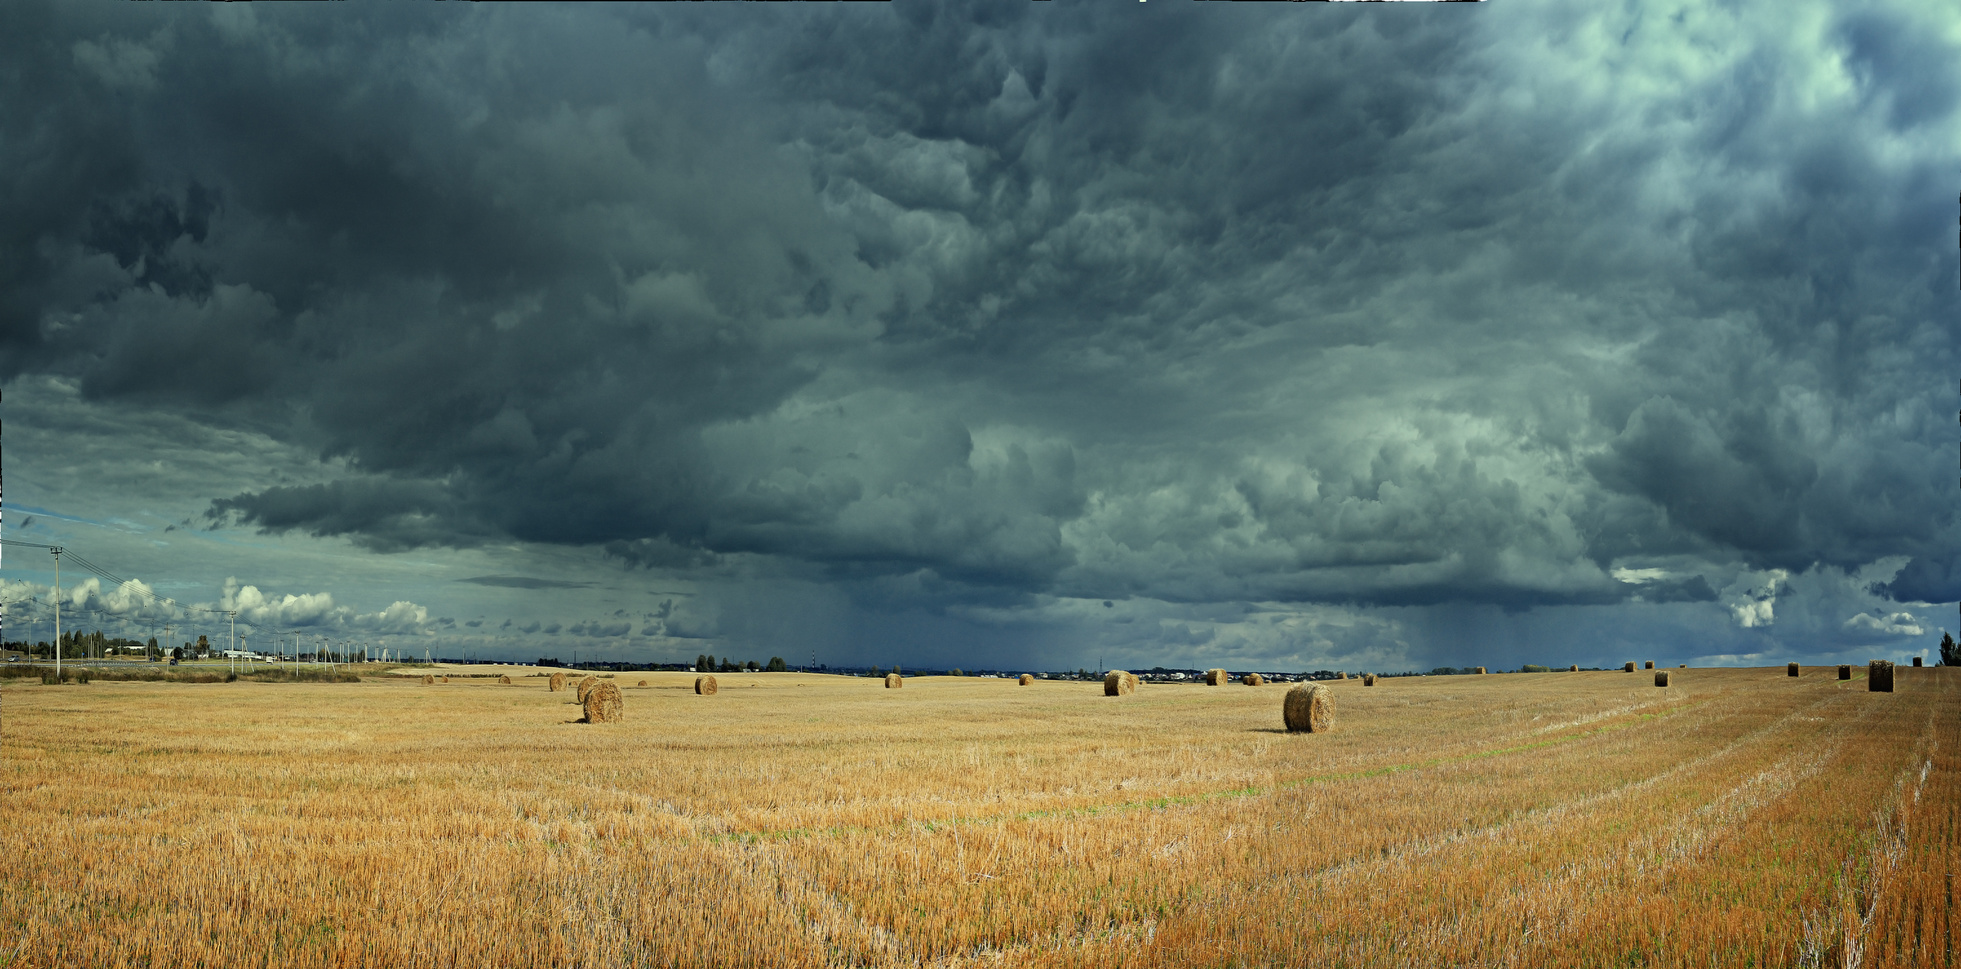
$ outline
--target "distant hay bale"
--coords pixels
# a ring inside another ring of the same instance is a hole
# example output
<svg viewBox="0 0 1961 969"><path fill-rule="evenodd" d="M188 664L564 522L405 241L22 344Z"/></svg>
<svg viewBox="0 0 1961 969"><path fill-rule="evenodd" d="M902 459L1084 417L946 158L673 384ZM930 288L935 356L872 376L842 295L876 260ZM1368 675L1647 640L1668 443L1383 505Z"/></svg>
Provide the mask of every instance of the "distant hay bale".
<svg viewBox="0 0 1961 969"><path fill-rule="evenodd" d="M1024 673L1019 676L1018 681L1018 685L1025 686L1033 684L1035 679L1032 675Z"/></svg>
<svg viewBox="0 0 1961 969"><path fill-rule="evenodd" d="M1923 667L1923 658L1919 656L1912 657L1912 666L1918 668Z"/></svg>
<svg viewBox="0 0 1961 969"><path fill-rule="evenodd" d="M1336 675L1336 680L1346 680L1349 678L1345 671L1338 671Z"/></svg>
<svg viewBox="0 0 1961 969"><path fill-rule="evenodd" d="M435 681L434 676L429 674L424 674L421 679L423 685L434 685Z"/></svg>
<svg viewBox="0 0 1961 969"><path fill-rule="evenodd" d="M1869 664L1869 692L1894 692L1894 665L1891 661L1875 660Z"/></svg>
<svg viewBox="0 0 1961 969"><path fill-rule="evenodd" d="M718 692L718 684L716 678L711 675L697 676L694 686L694 692L698 695L712 695Z"/></svg>
<svg viewBox="0 0 1961 969"><path fill-rule="evenodd" d="M587 691L583 699L585 715L584 722L591 723L602 723L619 722L623 716L623 701L621 692L615 683L600 681Z"/></svg>
<svg viewBox="0 0 1961 969"><path fill-rule="evenodd" d="M510 685L513 683L509 675L500 675L499 679L500 685Z"/></svg>
<svg viewBox="0 0 1961 969"><path fill-rule="evenodd" d="M1665 687L1669 686L1670 680L1670 672L1666 670L1660 670L1655 672L1655 685L1658 687Z"/></svg>
<svg viewBox="0 0 1961 969"><path fill-rule="evenodd" d="M554 672L551 677L549 683L549 692L559 692L565 690L566 678L566 674L562 672Z"/></svg>
<svg viewBox="0 0 1961 969"><path fill-rule="evenodd" d="M1787 675L1790 677L1800 677L1800 664L1793 662L1787 664Z"/></svg>
<svg viewBox="0 0 1961 969"><path fill-rule="evenodd" d="M1230 679L1229 675L1224 669L1214 668L1206 671L1205 677L1205 681L1208 686L1221 686L1227 684Z"/></svg>
<svg viewBox="0 0 1961 969"><path fill-rule="evenodd" d="M603 681L594 676L588 675L580 680L577 686L577 701L583 704L592 690Z"/></svg>
<svg viewBox="0 0 1961 969"><path fill-rule="evenodd" d="M1107 671L1104 683L1104 696L1122 696L1131 694L1136 690L1138 682L1137 676L1126 671L1114 669Z"/></svg>
<svg viewBox="0 0 1961 969"><path fill-rule="evenodd" d="M1328 732L1332 730L1335 718L1335 705L1333 690L1325 684L1300 684L1289 690L1283 701L1283 719L1287 730L1297 732Z"/></svg>
<svg viewBox="0 0 1961 969"><path fill-rule="evenodd" d="M1645 661L1645 669L1653 670L1655 667L1654 661Z"/></svg>
<svg viewBox="0 0 1961 969"><path fill-rule="evenodd" d="M1576 663L1569 666L1569 671L1574 672L1578 672L1579 668Z"/></svg>
<svg viewBox="0 0 1961 969"><path fill-rule="evenodd" d="M1631 672L1635 671L1635 663L1631 661L1624 664L1624 672Z"/></svg>
<svg viewBox="0 0 1961 969"><path fill-rule="evenodd" d="M649 681L645 679L642 679L638 681L637 687L649 687Z"/></svg>
<svg viewBox="0 0 1961 969"><path fill-rule="evenodd" d="M1838 680L1850 680L1852 673L1852 667L1848 664L1843 664L1838 666Z"/></svg>
<svg viewBox="0 0 1961 969"><path fill-rule="evenodd" d="M1678 664L1678 668L1682 669L1686 669L1687 667L1686 663Z"/></svg>
<svg viewBox="0 0 1961 969"><path fill-rule="evenodd" d="M887 673L884 679L884 687L888 689L895 689L903 687L904 679L899 673Z"/></svg>
<svg viewBox="0 0 1961 969"><path fill-rule="evenodd" d="M1375 674L1363 674L1362 679L1363 685L1370 688L1376 684L1377 678Z"/></svg>
<svg viewBox="0 0 1961 969"><path fill-rule="evenodd" d="M1475 668L1475 673L1482 675L1487 674L1487 667L1480 666Z"/></svg>
<svg viewBox="0 0 1961 969"><path fill-rule="evenodd" d="M441 683L447 684L450 682L450 678L448 675L444 675L441 679Z"/></svg>
<svg viewBox="0 0 1961 969"><path fill-rule="evenodd" d="M1263 686L1267 682L1261 674L1257 673L1248 673L1241 677L1240 682L1245 685L1250 686Z"/></svg>

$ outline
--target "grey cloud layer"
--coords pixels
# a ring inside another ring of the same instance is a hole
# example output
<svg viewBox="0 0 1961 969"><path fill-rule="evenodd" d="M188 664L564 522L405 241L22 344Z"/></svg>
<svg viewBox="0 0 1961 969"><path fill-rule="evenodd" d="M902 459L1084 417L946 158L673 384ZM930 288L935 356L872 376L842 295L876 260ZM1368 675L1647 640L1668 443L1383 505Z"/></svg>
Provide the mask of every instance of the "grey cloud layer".
<svg viewBox="0 0 1961 969"><path fill-rule="evenodd" d="M1715 603L1742 570L1857 572L1887 558L1906 565L1867 584L1903 602L1961 599L1953 508L1951 178L1961 151L1956 15L1907 4L1683 13L1513 3L1367 11L1063 4L903 4L879 10L116 10L17 3L0 15L11 94L0 105L1 161L18 174L0 218L0 366L76 377L85 395L250 420L354 468L345 480L215 493L211 520L349 539L377 551L512 540L602 546L623 562L692 575L777 575L840 586L865 611L1039 610L1052 598L1504 606ZM1615 570L1652 565L1668 578L1627 582ZM573 632L613 636L622 623L594 619Z"/></svg>

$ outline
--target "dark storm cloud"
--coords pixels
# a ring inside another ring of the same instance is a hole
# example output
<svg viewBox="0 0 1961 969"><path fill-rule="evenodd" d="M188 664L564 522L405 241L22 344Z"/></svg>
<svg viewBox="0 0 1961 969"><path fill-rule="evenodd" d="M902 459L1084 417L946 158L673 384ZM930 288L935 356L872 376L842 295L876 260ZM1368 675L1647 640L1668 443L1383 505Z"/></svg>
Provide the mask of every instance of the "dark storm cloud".
<svg viewBox="0 0 1961 969"><path fill-rule="evenodd" d="M228 488L208 519L349 540L378 551L514 540L596 546L630 567L721 576L776 575L838 585L868 611L1033 609L1041 597L1502 607L1714 602L1721 587L1700 574L1629 583L1615 569L1689 560L1717 569L1856 570L1892 555L1913 563L1878 590L1907 602L1954 594L1951 432L1939 394L1952 385L1950 202L1957 92L1951 16L1888 8L1819 13L1808 33L1751 11L1582 11L1526 4L1313 11L1247 5L907 4L872 10L150 10L19 3L0 13L0 50L14 91L0 106L0 158L15 177L0 222L0 366L76 377L85 396L245 417L350 469L332 484ZM712 620L675 617L667 635L708 634ZM543 589L551 581L480 575L473 583Z"/></svg>
<svg viewBox="0 0 1961 969"><path fill-rule="evenodd" d="M550 579L522 576L477 576L457 580L462 582L493 587L528 589L579 588L591 586L589 582Z"/></svg>

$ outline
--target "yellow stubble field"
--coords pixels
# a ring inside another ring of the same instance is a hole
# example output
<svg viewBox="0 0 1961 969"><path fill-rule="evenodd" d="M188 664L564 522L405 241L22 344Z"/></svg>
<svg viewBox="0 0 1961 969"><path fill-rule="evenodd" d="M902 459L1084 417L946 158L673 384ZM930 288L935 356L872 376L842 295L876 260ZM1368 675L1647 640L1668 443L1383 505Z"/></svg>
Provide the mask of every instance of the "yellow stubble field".
<svg viewBox="0 0 1961 969"><path fill-rule="evenodd" d="M1677 670L1665 689L1646 671L1401 678L1337 683L1338 730L1294 735L1280 729L1283 686L1146 684L1130 697L1104 698L1100 683L921 677L891 691L875 680L796 674L724 675L718 696L694 696L691 674L621 674L626 722L591 726L542 680L378 678L356 684L0 683L0 966L1944 966L1954 963L1961 673L1903 668L1892 695L1818 667L1793 680L1781 669Z"/></svg>

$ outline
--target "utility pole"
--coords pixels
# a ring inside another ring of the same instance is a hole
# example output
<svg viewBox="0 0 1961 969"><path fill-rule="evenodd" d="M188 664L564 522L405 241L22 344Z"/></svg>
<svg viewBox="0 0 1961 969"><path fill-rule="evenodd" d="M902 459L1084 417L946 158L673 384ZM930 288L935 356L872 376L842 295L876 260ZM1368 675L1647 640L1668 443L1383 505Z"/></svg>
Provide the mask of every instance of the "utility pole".
<svg viewBox="0 0 1961 969"><path fill-rule="evenodd" d="M229 612L230 632L230 647L228 651L230 654L232 672L236 672L237 657L236 656L237 644L235 624L236 615L236 611Z"/></svg>
<svg viewBox="0 0 1961 969"><path fill-rule="evenodd" d="M59 565L62 547L56 546L50 549L55 558L55 575L54 594L55 616L54 620L55 628L55 643L56 681L60 681L62 655L61 642L60 619L60 598Z"/></svg>

